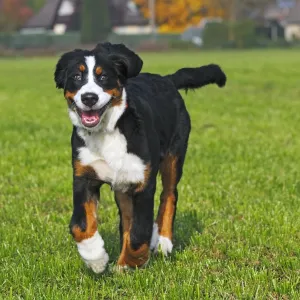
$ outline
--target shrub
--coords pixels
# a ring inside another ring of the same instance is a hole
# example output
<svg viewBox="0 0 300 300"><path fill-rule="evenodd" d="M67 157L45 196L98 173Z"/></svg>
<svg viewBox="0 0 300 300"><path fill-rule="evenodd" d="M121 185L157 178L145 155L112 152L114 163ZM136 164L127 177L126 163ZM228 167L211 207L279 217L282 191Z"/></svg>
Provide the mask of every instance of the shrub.
<svg viewBox="0 0 300 300"><path fill-rule="evenodd" d="M233 25L232 27L232 31L236 47L239 48L248 48L255 47L257 43L256 41L257 37L255 31L255 26L253 22L249 21L241 21L243 22L238 22Z"/></svg>
<svg viewBox="0 0 300 300"><path fill-rule="evenodd" d="M226 46L228 43L228 25L225 23L209 23L205 28L203 32L203 44L205 48L220 48Z"/></svg>
<svg viewBox="0 0 300 300"><path fill-rule="evenodd" d="M230 23L226 22L218 23L214 23L208 24L204 30L203 37L204 47L209 48L244 48L255 47L257 44L257 37L254 23L250 21L241 21L243 22Z"/></svg>
<svg viewBox="0 0 300 300"><path fill-rule="evenodd" d="M82 22L81 31L81 41L84 43L94 43L104 41L108 36L111 30L110 18L108 8L108 1L104 0L84 0L83 3L82 14L81 18Z"/></svg>

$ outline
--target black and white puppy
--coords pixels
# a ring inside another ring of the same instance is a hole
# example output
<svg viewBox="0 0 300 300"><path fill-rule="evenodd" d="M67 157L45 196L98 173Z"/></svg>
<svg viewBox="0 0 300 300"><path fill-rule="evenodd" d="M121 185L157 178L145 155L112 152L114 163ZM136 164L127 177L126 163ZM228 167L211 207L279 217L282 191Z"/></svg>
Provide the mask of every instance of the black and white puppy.
<svg viewBox="0 0 300 300"><path fill-rule="evenodd" d="M74 126L71 140L73 173L73 202L74 208L70 226L70 230L77 244L78 250L86 265L97 273L103 272L109 259L104 247L104 242L98 231L96 214L100 187L105 183L109 184L114 192L120 216L120 227L121 253L117 263L119 267L141 267L148 261L151 249L155 252L159 249L166 255L172 252L172 245L173 226L178 198L177 186L181 178L190 130L190 118L178 89L193 89L214 83L221 87L226 84L226 76L217 64L194 68L184 68L171 75L163 76L146 73L140 74L143 63L139 56L121 44L101 43L92 50L76 50L64 54L57 63L55 77L57 88L64 90L64 95L67 100L70 118ZM156 178L159 171L161 175L163 188L160 199L160 206L156 220L154 223L154 196L156 188Z"/></svg>

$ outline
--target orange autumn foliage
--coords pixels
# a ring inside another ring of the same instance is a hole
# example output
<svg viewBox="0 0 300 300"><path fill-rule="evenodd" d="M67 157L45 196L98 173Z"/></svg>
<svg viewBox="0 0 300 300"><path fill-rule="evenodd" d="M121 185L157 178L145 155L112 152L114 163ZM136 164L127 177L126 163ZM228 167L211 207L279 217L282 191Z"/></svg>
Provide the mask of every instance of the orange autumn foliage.
<svg viewBox="0 0 300 300"><path fill-rule="evenodd" d="M198 25L202 18L209 17L223 17L223 11L217 8L212 5L210 0L155 0L155 12L156 16L155 21L158 28L160 32L180 32L185 29L189 25ZM134 0L134 1L140 9L143 14L146 18L150 18L149 5L149 0Z"/></svg>

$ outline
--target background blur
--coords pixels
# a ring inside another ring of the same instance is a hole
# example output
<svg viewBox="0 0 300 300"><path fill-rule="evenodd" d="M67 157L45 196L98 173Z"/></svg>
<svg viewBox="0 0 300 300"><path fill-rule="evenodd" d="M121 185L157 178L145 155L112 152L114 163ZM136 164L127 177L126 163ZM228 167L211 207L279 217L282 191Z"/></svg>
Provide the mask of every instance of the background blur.
<svg viewBox="0 0 300 300"><path fill-rule="evenodd" d="M297 47L300 43L300 0L294 0L84 0L0 0L0 55L10 55L20 51L26 54L47 54L58 51L70 49L83 44L93 44L102 40L108 40L112 42L121 42L138 50L159 50L199 48L259 48L282 47Z"/></svg>

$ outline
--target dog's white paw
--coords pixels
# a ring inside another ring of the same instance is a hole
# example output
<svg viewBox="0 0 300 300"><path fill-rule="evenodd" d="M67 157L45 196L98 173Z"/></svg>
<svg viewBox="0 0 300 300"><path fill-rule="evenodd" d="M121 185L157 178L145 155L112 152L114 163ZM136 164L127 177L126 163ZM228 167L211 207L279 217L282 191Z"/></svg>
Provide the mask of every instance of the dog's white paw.
<svg viewBox="0 0 300 300"><path fill-rule="evenodd" d="M94 272L98 274L98 273L102 273L105 269L109 258L107 253L105 251L104 255L100 259L92 261L93 260L84 260L85 263L87 267L92 269L93 271Z"/></svg>
<svg viewBox="0 0 300 300"><path fill-rule="evenodd" d="M158 242L155 248L154 252L157 253L159 251L160 251L166 256L168 256L168 254L171 254L173 247L173 245L170 239L166 237L162 236L159 236Z"/></svg>
<svg viewBox="0 0 300 300"><path fill-rule="evenodd" d="M104 271L108 262L109 258L109 257L105 250L104 246L104 242L98 231L92 237L84 240L78 243L77 244L78 249L79 253L84 261L86 263L87 267L91 268L95 273L100 273Z"/></svg>
<svg viewBox="0 0 300 300"><path fill-rule="evenodd" d="M172 252L173 246L173 245L170 239L166 237L159 235L158 231L158 227L157 223L154 223L153 226L152 239L151 237L150 249L154 251L154 253L156 253L160 251L166 256Z"/></svg>

